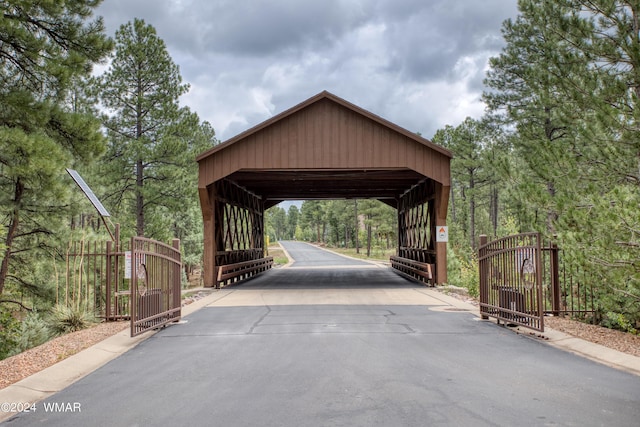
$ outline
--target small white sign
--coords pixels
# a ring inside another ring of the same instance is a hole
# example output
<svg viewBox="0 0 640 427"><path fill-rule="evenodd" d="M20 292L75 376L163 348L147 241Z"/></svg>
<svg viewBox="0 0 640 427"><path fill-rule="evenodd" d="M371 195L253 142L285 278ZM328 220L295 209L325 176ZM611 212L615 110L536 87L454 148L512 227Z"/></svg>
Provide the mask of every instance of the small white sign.
<svg viewBox="0 0 640 427"><path fill-rule="evenodd" d="M132 267L132 255L131 251L125 251L125 279L131 279Z"/></svg>
<svg viewBox="0 0 640 427"><path fill-rule="evenodd" d="M436 237L436 242L448 242L448 226L436 226L436 232L437 230Z"/></svg>

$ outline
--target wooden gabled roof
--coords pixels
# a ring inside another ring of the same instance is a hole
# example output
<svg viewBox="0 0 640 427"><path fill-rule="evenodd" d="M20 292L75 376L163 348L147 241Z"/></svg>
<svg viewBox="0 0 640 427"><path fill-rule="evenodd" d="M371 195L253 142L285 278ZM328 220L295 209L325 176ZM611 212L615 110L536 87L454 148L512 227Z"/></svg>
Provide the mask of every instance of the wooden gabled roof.
<svg viewBox="0 0 640 427"><path fill-rule="evenodd" d="M396 198L412 186L425 179L431 179L445 186L450 186L450 167L451 152L439 145L325 91L210 149L197 157L199 165L199 187L203 189L217 181L226 178L267 200L346 198Z"/></svg>

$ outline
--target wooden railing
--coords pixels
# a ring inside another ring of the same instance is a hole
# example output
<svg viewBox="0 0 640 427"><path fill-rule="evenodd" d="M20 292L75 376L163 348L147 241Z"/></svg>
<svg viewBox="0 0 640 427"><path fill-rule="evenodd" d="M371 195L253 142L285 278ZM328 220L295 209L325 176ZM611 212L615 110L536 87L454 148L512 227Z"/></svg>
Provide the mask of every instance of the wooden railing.
<svg viewBox="0 0 640 427"><path fill-rule="evenodd" d="M399 273L413 280L415 280L432 285L433 283L432 264L421 262L406 258L395 256L391 256L390 259L392 267Z"/></svg>
<svg viewBox="0 0 640 427"><path fill-rule="evenodd" d="M216 283L216 287L218 288L245 280L268 270L273 267L273 257L266 257L258 259L231 264L221 265L218 269Z"/></svg>

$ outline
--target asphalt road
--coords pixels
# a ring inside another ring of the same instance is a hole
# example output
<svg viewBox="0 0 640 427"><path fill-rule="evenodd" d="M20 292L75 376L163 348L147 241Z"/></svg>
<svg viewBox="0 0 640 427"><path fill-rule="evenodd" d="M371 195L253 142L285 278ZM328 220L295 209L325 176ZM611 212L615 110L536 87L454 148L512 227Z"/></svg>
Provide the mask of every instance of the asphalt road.
<svg viewBox="0 0 640 427"><path fill-rule="evenodd" d="M38 412L21 414L3 424L9 426L139 426L174 425L213 426L576 426L637 426L640 419L640 377L618 371L557 349L478 318L467 312L449 311L435 293L419 287L384 268L357 266L350 268L297 268L273 270L244 284L217 292L217 301L187 317L187 322L166 328L118 358L38 405ZM55 403L61 408L81 408L76 412L45 411L44 406ZM308 263L315 258L308 247L303 249ZM294 258L302 253L287 245Z"/></svg>
<svg viewBox="0 0 640 427"><path fill-rule="evenodd" d="M291 266L295 268L308 267L324 267L329 266L333 267L338 266L342 267L351 266L372 266L368 262L345 257L339 255L329 251L320 250L316 247L303 242L293 241L285 241L280 243L295 260Z"/></svg>

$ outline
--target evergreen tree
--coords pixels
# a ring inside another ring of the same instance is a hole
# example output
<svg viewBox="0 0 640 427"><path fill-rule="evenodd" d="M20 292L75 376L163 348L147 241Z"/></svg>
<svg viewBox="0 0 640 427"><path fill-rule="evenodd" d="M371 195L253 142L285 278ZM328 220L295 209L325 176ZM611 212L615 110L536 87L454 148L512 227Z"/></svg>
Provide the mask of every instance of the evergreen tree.
<svg viewBox="0 0 640 427"><path fill-rule="evenodd" d="M516 131L512 140L516 153L528 169L524 175L518 174L519 170L513 170L512 179L525 178L518 182L514 191L527 194L528 209L541 209L545 211L544 226L536 225L536 229L553 233L556 220L560 214L557 199L558 181L576 178L567 176L567 171L574 171L575 146L576 142L574 128L576 107L560 88L563 82L585 65L557 31L558 17L567 13L568 7L560 2L548 2L536 0L521 0L519 4L521 13L515 21L509 20L504 22L502 32L507 44L500 55L490 60L490 66L485 83L491 90L483 94L489 109Z"/></svg>
<svg viewBox="0 0 640 427"><path fill-rule="evenodd" d="M70 187L64 168L92 160L103 151L104 147L98 121L84 110L75 109L72 102L73 84L91 72L92 65L104 59L113 45L105 35L102 19L91 20L93 9L101 2L92 0L67 2L39 2L15 0L1 2L0 38L0 216L3 226L3 250L0 256L0 295L8 283L16 285L16 289L27 289L37 294L42 292L42 284L34 277L38 269L33 266L36 253L50 246L50 240L65 214L66 189Z"/></svg>
<svg viewBox="0 0 640 427"><path fill-rule="evenodd" d="M520 180L520 199L530 211L540 207L546 211L545 229L558 235L567 260L600 290L599 302L603 315L625 324L640 321L640 259L638 248L640 221L636 208L640 202L640 143L638 137L638 99L640 92L640 40L638 19L640 4L616 0L520 0L519 6L521 14L515 22L507 21L503 29L507 45L499 57L492 60L487 82L493 91L484 95L493 111L501 111L515 133L513 138L517 163L528 167L513 175Z"/></svg>
<svg viewBox="0 0 640 427"><path fill-rule="evenodd" d="M451 150L455 155L451 163L452 184L453 200L461 199L467 203L467 209L459 209L456 213L456 221L460 223L471 248L476 248L477 239L476 224L477 215L476 211L480 198L480 193L491 181L492 175L489 170L486 157L487 147L491 145L491 131L487 123L468 118L457 127L448 126L436 132L433 141ZM497 196L493 195L495 204ZM490 198L485 195L486 199Z"/></svg>
<svg viewBox="0 0 640 427"><path fill-rule="evenodd" d="M300 214L301 218L300 219L302 227L307 228L314 229L315 233L315 241L319 243L324 241L324 230L326 227L325 204L321 201L313 200L311 201L305 201L302 206Z"/></svg>
<svg viewBox="0 0 640 427"><path fill-rule="evenodd" d="M110 111L105 123L108 132L109 142L105 165L107 169L105 175L111 182L111 189L107 200L122 218L134 214L136 235L144 235L150 217L160 218L168 216L180 209L185 180L180 176L183 168L195 170L193 159L198 152L188 144L194 128L198 128L197 116L186 109L179 107L178 98L188 90L188 85L183 83L177 66L172 60L163 41L158 36L154 28L138 18L120 27L115 36L116 48L110 67L102 77L101 103ZM161 231L166 229L166 224L161 224L146 232L147 237L163 238Z"/></svg>
<svg viewBox="0 0 640 427"><path fill-rule="evenodd" d="M265 220L267 231L267 233L273 241L277 241L283 239L285 235L287 223L287 216L286 212L282 207L278 206L274 206L265 212Z"/></svg>
<svg viewBox="0 0 640 427"><path fill-rule="evenodd" d="M287 213L286 236L287 239L295 239L296 230L298 226L299 214L299 208L295 205L291 205L288 210Z"/></svg>
<svg viewBox="0 0 640 427"><path fill-rule="evenodd" d="M576 248L573 254L577 262L588 265L589 275L598 279L598 284L605 294L601 302L604 316L614 323L640 325L640 217L638 210L640 198L640 140L638 133L640 122L640 7L640 3L617 0L575 0L570 2L571 12L560 17L564 37L576 52L571 57L579 55L591 64L587 72L564 82L565 94L580 105L584 118L578 130L582 142L578 170L580 180L585 183L577 201L569 205L567 214L560 223L562 229L561 238Z"/></svg>

